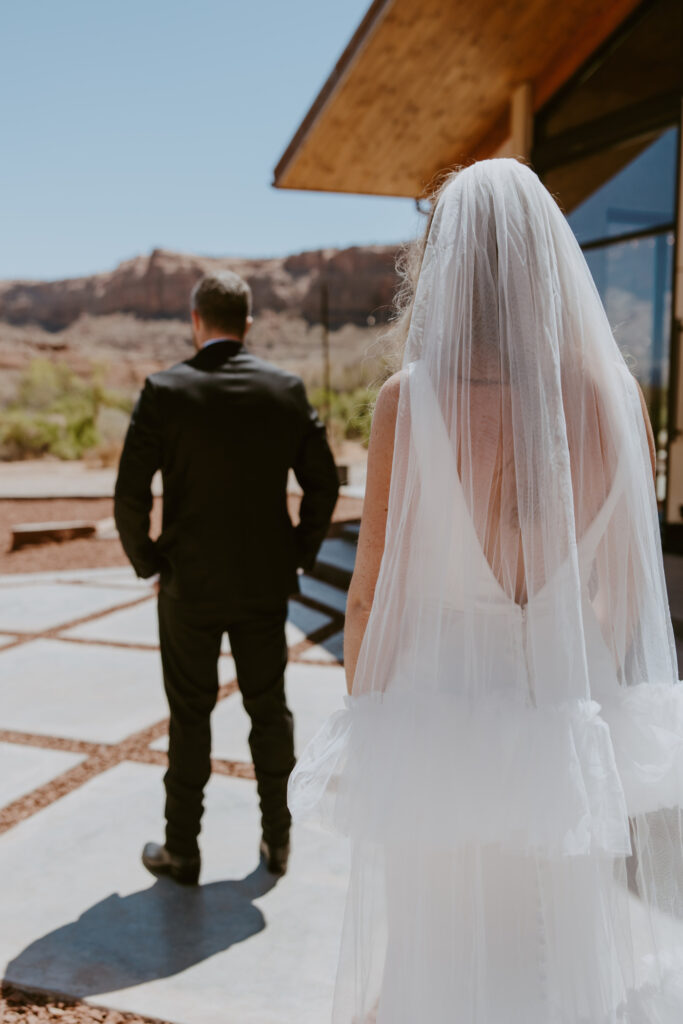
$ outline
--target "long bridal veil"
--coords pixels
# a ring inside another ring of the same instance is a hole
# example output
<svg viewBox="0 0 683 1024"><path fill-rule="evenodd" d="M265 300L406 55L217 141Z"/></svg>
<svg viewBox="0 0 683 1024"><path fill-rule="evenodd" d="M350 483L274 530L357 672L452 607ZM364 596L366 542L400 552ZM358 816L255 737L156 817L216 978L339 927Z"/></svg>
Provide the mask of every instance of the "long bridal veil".
<svg viewBox="0 0 683 1024"><path fill-rule="evenodd" d="M637 387L617 347L582 253L559 209L533 172L514 160L477 162L454 177L440 195L424 250L401 378L385 551L352 693L345 709L331 718L305 751L290 783L290 803L295 816L317 819L352 838L352 869L333 1019L361 1024L679 1024L683 1017L683 705L666 594L649 449Z"/></svg>

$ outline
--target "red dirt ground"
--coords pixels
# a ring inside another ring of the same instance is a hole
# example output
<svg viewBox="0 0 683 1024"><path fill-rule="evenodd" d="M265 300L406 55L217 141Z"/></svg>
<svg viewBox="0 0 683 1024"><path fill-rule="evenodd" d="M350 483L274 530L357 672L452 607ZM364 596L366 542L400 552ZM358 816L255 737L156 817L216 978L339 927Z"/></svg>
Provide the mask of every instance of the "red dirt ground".
<svg viewBox="0 0 683 1024"><path fill-rule="evenodd" d="M47 1022L65 1024L160 1024L156 1020L130 1013L125 1013L87 1005L80 1002L37 993L24 992L7 983L3 983L0 987L0 1021L4 1024L43 1024Z"/></svg>
<svg viewBox="0 0 683 1024"><path fill-rule="evenodd" d="M15 573L123 566L129 564L118 540L102 540L94 538L84 538L25 547L17 551L10 551L12 526L16 524L83 519L93 521L109 518L113 515L112 500L107 498L85 499L26 499L20 500L10 499L0 500L0 573ZM339 522L360 518L362 501L356 498L340 497L335 510L334 521ZM156 499L152 516L152 535L159 533L161 517L161 499ZM298 496L291 495L289 499L290 514L296 522L299 502Z"/></svg>

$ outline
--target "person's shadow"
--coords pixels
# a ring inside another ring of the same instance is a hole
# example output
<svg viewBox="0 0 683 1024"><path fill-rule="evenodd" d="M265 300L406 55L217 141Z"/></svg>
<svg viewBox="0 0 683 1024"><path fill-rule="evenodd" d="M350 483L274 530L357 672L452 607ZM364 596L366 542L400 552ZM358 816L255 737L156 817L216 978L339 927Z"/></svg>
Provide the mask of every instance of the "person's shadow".
<svg viewBox="0 0 683 1024"><path fill-rule="evenodd" d="M228 880L197 887L182 887L166 879L157 880L151 887L122 897L114 893L86 911L77 919L34 941L6 966L6 979L16 984L61 992L74 997L85 997L122 989L174 975L262 931L266 925L264 917L252 901L272 889L277 880L262 864L242 880Z"/></svg>

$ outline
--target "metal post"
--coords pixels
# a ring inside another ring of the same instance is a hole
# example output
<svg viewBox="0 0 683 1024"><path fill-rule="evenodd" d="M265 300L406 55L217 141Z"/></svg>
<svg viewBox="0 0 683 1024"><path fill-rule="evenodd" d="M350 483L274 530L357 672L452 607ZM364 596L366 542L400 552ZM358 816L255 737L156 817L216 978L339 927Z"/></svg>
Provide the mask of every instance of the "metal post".
<svg viewBox="0 0 683 1024"><path fill-rule="evenodd" d="M667 547L672 546L674 532L679 532L683 519L681 512L683 505L683 362L682 354L683 328L683 102L679 127L679 146L677 176L677 198L676 215L677 225L675 237L673 282L671 346L669 389L668 441L666 512L665 521L667 525L674 524L675 530L666 530L665 540Z"/></svg>
<svg viewBox="0 0 683 1024"><path fill-rule="evenodd" d="M321 275L320 314L322 333L323 381L323 386L325 398L325 408L324 423L329 427L331 412L331 374L329 340L329 285L326 277Z"/></svg>
<svg viewBox="0 0 683 1024"><path fill-rule="evenodd" d="M531 158L533 139L533 88L531 83L527 81L516 86L510 100L510 132L512 155L518 159L528 162Z"/></svg>

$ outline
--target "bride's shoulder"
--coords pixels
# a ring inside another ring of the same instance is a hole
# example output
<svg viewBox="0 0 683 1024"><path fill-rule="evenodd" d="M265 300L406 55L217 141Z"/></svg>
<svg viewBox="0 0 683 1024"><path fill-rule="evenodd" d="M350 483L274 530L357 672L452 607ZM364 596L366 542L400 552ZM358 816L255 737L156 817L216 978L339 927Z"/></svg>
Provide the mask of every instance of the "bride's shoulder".
<svg viewBox="0 0 683 1024"><path fill-rule="evenodd" d="M377 406L381 403L386 406L397 405L399 399L402 382L407 381L410 371L410 367L405 367L390 376L382 385L378 394L377 401Z"/></svg>
<svg viewBox="0 0 683 1024"><path fill-rule="evenodd" d="M393 443L393 438L397 417L401 385L407 377L407 371L403 369L394 374L385 381L378 393L373 412L371 448L384 447L386 441Z"/></svg>
<svg viewBox="0 0 683 1024"><path fill-rule="evenodd" d="M373 420L382 420L395 421L397 413L402 382L407 379L408 373L405 368L395 373L386 380L380 389L376 399Z"/></svg>

